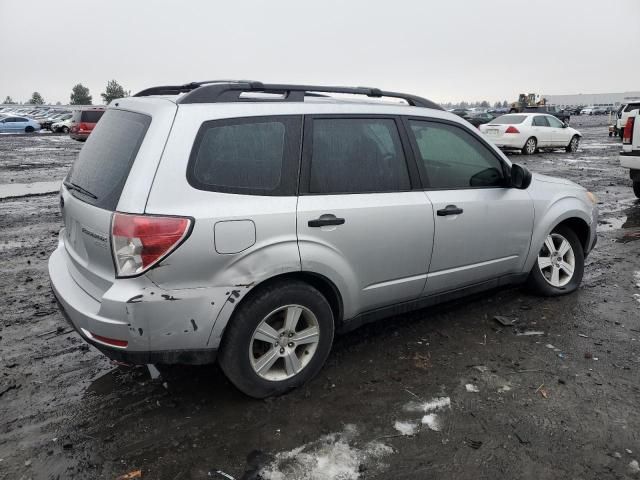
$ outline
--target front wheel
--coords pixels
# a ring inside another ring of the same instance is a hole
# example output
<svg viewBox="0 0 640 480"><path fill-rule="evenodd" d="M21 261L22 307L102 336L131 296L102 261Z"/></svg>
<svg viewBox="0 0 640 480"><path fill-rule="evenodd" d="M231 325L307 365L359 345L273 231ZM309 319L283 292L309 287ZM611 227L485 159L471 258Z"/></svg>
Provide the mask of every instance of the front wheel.
<svg viewBox="0 0 640 480"><path fill-rule="evenodd" d="M537 149L537 141L535 137L531 137L526 140L524 147L522 149L522 153L526 155L531 155L535 153Z"/></svg>
<svg viewBox="0 0 640 480"><path fill-rule="evenodd" d="M579 145L579 137L576 135L574 135L566 148L566 152L570 152L573 153L577 152Z"/></svg>
<svg viewBox="0 0 640 480"><path fill-rule="evenodd" d="M65 126L63 127L62 128L62 132L66 134L70 133L69 132L69 127Z"/></svg>
<svg viewBox="0 0 640 480"><path fill-rule="evenodd" d="M634 193L637 198L640 198L640 181L634 181L633 184L633 189Z"/></svg>
<svg viewBox="0 0 640 480"><path fill-rule="evenodd" d="M240 390L251 397L260 398L282 394L307 382L320 371L330 351L334 334L334 322L332 310L324 296L317 290L306 283L291 281L277 283L259 290L238 307L226 329L219 355L220 366L232 383Z"/></svg>
<svg viewBox="0 0 640 480"><path fill-rule="evenodd" d="M27 126L25 129L25 133L33 133L35 131L34 127L30 126Z"/></svg>
<svg viewBox="0 0 640 480"><path fill-rule="evenodd" d="M538 254L537 260L532 269L528 279L528 286L534 291L545 296L556 296L570 293L576 290L581 282L584 270L584 254L582 245L573 230L564 226L558 226L546 238Z"/></svg>

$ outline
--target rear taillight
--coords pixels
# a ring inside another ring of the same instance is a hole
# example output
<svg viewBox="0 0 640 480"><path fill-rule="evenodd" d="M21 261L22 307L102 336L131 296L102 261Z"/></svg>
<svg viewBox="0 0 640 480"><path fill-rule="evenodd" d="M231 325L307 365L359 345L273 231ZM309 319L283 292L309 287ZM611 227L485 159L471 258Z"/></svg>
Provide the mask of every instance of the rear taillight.
<svg viewBox="0 0 640 480"><path fill-rule="evenodd" d="M632 144L633 138L633 133L635 121L635 117L629 117L626 122L626 123L623 134L623 144Z"/></svg>
<svg viewBox="0 0 640 480"><path fill-rule="evenodd" d="M78 128L80 131L84 131L89 130L89 128L88 124L84 123L80 123L78 127Z"/></svg>
<svg viewBox="0 0 640 480"><path fill-rule="evenodd" d="M520 133L518 129L517 128L513 126L509 126L505 131L505 133L509 133L516 134Z"/></svg>
<svg viewBox="0 0 640 480"><path fill-rule="evenodd" d="M113 214L111 234L112 251L118 277L134 276L144 272L159 262L180 245L190 232L192 220L188 218L124 214L117 212Z"/></svg>

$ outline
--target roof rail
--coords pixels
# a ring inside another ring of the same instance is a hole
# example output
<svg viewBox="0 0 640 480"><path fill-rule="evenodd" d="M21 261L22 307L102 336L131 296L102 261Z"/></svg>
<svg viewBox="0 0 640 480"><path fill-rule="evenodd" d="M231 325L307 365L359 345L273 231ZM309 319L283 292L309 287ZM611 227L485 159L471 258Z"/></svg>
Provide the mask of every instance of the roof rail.
<svg viewBox="0 0 640 480"><path fill-rule="evenodd" d="M317 94L328 93L335 93L367 96L371 98L380 98L384 97L401 99L413 106L442 110L441 106L431 101L415 95L380 90L376 88L305 85L273 84L265 84L255 81L213 80L204 82L194 82L178 86L169 86L153 87L139 92L135 96L187 94L177 100L179 104L238 102L256 101L256 97L242 97L241 94L245 92L256 92L281 95L281 98L274 98L258 99L262 101L276 101L303 102L305 95L312 96L323 96Z"/></svg>
<svg viewBox="0 0 640 480"><path fill-rule="evenodd" d="M219 83L249 83L247 84L260 83L248 80L208 80L210 81L193 82L181 85L163 86L158 86L145 89L132 96L137 97L156 95L176 95L182 93L186 93L207 84Z"/></svg>

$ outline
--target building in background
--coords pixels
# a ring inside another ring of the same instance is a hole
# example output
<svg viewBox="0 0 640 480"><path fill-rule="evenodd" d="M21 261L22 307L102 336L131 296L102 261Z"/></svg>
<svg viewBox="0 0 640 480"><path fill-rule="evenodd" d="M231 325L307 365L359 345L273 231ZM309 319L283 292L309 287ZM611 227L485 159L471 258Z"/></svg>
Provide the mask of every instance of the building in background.
<svg viewBox="0 0 640 480"><path fill-rule="evenodd" d="M617 106L628 103L632 101L640 101L640 91L634 91L635 92L611 93L583 94L555 95L548 95L550 94L541 95L542 98L545 98L548 104L563 106L607 106Z"/></svg>

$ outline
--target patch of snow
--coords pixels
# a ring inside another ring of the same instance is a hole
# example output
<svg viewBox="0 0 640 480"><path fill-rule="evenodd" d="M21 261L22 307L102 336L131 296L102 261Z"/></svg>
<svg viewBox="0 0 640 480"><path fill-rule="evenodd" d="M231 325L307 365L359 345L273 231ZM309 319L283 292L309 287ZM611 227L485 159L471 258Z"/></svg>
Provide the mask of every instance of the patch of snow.
<svg viewBox="0 0 640 480"><path fill-rule="evenodd" d="M259 478L266 480L356 480L360 478L360 466L366 463L369 468L381 468L380 459L393 453L393 449L385 444L375 441L367 443L361 448L354 446L353 442L357 432L356 426L348 425L343 432L326 435L315 441L289 451L276 454L274 460L259 472Z"/></svg>
<svg viewBox="0 0 640 480"><path fill-rule="evenodd" d="M640 271L635 271L633 275L634 276L634 280L636 283L635 287L640 288Z"/></svg>
<svg viewBox="0 0 640 480"><path fill-rule="evenodd" d="M636 300L637 301L640 303L640 294L634 294L633 296Z"/></svg>
<svg viewBox="0 0 640 480"><path fill-rule="evenodd" d="M635 474L640 473L640 465L637 460L633 460L629 463L628 468L630 473Z"/></svg>
<svg viewBox="0 0 640 480"><path fill-rule="evenodd" d="M541 331L523 331L525 332L521 332L517 333L517 336L540 336L545 334L545 332Z"/></svg>
<svg viewBox="0 0 640 480"><path fill-rule="evenodd" d="M468 393L469 392L478 393L479 391L478 387L472 384L466 384L465 387Z"/></svg>
<svg viewBox="0 0 640 480"><path fill-rule="evenodd" d="M422 424L427 426L430 430L436 431L440 431L441 430L441 426L440 421L437 415L437 414L432 413L427 415L424 415L421 421Z"/></svg>
<svg viewBox="0 0 640 480"><path fill-rule="evenodd" d="M450 408L451 402L449 397L438 397L426 402L411 402L405 405L404 409L407 411L419 412L423 412L428 413L428 412L441 410L446 408Z"/></svg>
<svg viewBox="0 0 640 480"><path fill-rule="evenodd" d="M394 428L402 435L411 436L416 434L418 427L418 425L412 422L408 421L395 421Z"/></svg>
<svg viewBox="0 0 640 480"><path fill-rule="evenodd" d="M499 393L503 393L506 392L511 391L511 387L509 385L505 385L501 387L498 390Z"/></svg>

